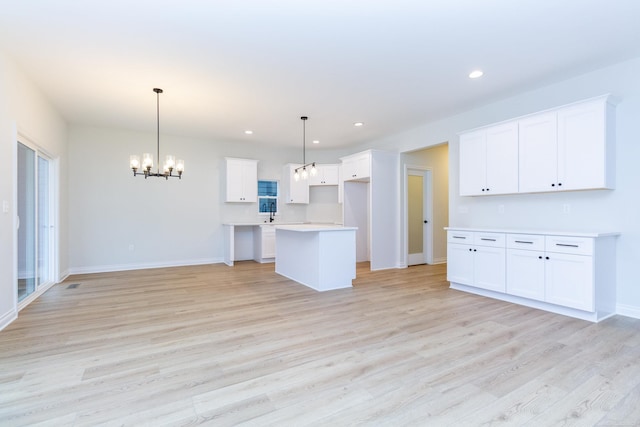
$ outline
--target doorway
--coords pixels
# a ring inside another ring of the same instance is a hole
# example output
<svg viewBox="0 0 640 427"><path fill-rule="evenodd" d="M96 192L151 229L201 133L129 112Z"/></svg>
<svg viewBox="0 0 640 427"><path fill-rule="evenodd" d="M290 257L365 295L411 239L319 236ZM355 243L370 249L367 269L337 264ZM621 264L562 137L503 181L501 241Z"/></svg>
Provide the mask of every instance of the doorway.
<svg viewBox="0 0 640 427"><path fill-rule="evenodd" d="M33 145L22 139L17 144L17 254L18 274L16 282L19 308L22 308L54 283L53 264L54 251L53 190L52 179L53 173L52 160Z"/></svg>
<svg viewBox="0 0 640 427"><path fill-rule="evenodd" d="M427 168L421 168L407 167L406 172L407 228L407 265L433 264L433 203L432 180L432 170Z"/></svg>

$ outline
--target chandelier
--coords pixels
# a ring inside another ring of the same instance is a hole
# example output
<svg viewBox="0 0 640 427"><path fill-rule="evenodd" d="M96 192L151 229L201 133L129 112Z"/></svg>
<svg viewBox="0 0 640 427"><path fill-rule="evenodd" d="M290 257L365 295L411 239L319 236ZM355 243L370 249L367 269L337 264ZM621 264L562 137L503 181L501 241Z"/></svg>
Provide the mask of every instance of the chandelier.
<svg viewBox="0 0 640 427"><path fill-rule="evenodd" d="M308 118L307 116L302 116L301 119L303 122L303 165L295 169L294 178L296 182L301 178L304 180L308 179L309 173L313 176L315 176L317 172L315 162L310 163L306 163L306 129L305 125ZM311 166L310 172L306 171L308 166Z"/></svg>
<svg viewBox="0 0 640 427"><path fill-rule="evenodd" d="M169 177L178 177L180 180L184 169L184 160L179 159L176 161L174 155L167 155L161 173L159 163L160 159L159 140L160 135L159 128L159 94L163 93L163 89L155 88L153 90L157 95L157 151L158 167L156 172L152 172L153 164L153 155L150 153L143 153L142 159L142 163L140 163L140 156L136 155L130 155L130 166L133 171L134 176L142 175L146 178L150 176L155 177L163 177L168 180ZM142 167L142 172L137 172L141 165ZM174 169L177 175L173 175Z"/></svg>

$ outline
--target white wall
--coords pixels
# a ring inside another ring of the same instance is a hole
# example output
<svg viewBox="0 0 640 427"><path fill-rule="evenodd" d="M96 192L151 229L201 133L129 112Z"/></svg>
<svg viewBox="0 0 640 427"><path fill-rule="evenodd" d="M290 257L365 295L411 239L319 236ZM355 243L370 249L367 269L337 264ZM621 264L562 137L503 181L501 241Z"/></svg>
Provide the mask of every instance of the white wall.
<svg viewBox="0 0 640 427"><path fill-rule="evenodd" d="M70 262L72 273L104 271L217 262L221 262L223 257L223 222L262 222L266 218L257 214L257 204L224 203L225 190L224 157L234 157L258 159L258 179L281 179L283 164L300 160L301 152L300 148L286 149L263 148L259 142L242 144L197 139L166 135L160 135L161 157L170 153L185 160L185 172L182 180L134 177L128 166L130 154L141 154L146 151L156 152L156 136L152 129L149 133L79 126L70 128L69 147L71 169L69 178ZM336 189L312 190L310 206L281 204L277 222L318 220L341 221ZM308 151L307 157L322 163L336 163L343 152ZM335 197L331 203L332 190Z"/></svg>
<svg viewBox="0 0 640 427"><path fill-rule="evenodd" d="M0 207L3 201L8 201L9 212L5 213L0 212L0 329L15 317L17 310L16 279L17 275L16 244L16 172L15 168L17 151L16 146L18 131L58 161L60 166L60 189L59 193L60 203L58 235L60 275L65 273L68 263L67 253L68 243L66 236L67 226L66 203L67 199L66 182L67 153L66 140L66 123L40 92L16 66L9 57L0 52Z"/></svg>
<svg viewBox="0 0 640 427"><path fill-rule="evenodd" d="M385 149L395 149L403 153L450 140L450 206L449 221L451 226L497 227L518 227L539 229L617 231L622 233L617 244L617 292L619 313L640 318L640 287L638 283L637 263L640 258L640 200L638 188L640 184L640 169L638 165L640 154L640 58L598 70L558 83L527 92L383 139L373 142L374 147ZM616 190L611 190L483 197L459 197L458 192L458 132L588 98L612 92L622 100L617 109L617 143ZM570 204L571 213L563 214L563 204ZM504 214L497 213L499 205L504 205Z"/></svg>

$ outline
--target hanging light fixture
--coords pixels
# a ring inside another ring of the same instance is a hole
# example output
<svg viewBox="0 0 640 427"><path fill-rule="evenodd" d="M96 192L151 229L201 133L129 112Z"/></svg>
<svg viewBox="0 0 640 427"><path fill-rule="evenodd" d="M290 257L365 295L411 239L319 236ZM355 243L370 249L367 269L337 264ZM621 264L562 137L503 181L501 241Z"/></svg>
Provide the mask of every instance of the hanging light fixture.
<svg viewBox="0 0 640 427"><path fill-rule="evenodd" d="M309 174L315 176L317 172L315 162L310 163L306 164L306 127L305 125L308 118L307 116L302 116L301 119L303 122L303 165L295 169L294 178L296 182L301 178L304 180L308 179ZM307 166L311 166L309 171L307 171Z"/></svg>
<svg viewBox="0 0 640 427"><path fill-rule="evenodd" d="M180 159L176 161L174 155L167 155L164 163L162 172L160 171L159 160L160 162L159 139L159 94L163 93L163 89L155 88L153 90L157 95L157 151L158 167L156 172L152 172L153 164L153 155L150 153L144 153L142 159L142 165L140 162L140 157L137 155L130 155L130 166L133 171L134 176L142 175L146 178L150 176L157 177L163 177L168 180L169 177L178 177L180 180L184 169L184 160ZM142 167L142 172L137 172L141 165ZM174 169L177 173L177 175L173 175Z"/></svg>

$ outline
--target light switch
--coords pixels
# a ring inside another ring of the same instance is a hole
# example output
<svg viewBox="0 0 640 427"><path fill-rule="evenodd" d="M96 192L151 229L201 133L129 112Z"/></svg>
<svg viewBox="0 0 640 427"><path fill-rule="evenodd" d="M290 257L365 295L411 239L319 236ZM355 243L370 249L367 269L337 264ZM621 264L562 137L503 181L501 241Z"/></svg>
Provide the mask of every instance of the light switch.
<svg viewBox="0 0 640 427"><path fill-rule="evenodd" d="M2 212L4 213L8 213L9 211L9 202L5 200L3 200L2 205Z"/></svg>

